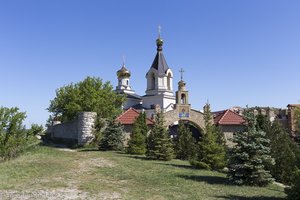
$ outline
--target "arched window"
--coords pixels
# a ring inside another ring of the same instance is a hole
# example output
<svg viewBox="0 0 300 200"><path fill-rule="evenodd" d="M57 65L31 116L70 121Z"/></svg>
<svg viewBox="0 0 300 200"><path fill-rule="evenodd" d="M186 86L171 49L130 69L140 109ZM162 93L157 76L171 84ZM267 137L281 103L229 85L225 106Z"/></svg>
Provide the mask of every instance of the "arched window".
<svg viewBox="0 0 300 200"><path fill-rule="evenodd" d="M181 94L181 104L186 104L186 95L185 94Z"/></svg>
<svg viewBox="0 0 300 200"><path fill-rule="evenodd" d="M171 73L169 73L167 77L167 86L168 90L171 90Z"/></svg>
<svg viewBox="0 0 300 200"><path fill-rule="evenodd" d="M154 90L155 88L155 77L154 72L151 76L151 89Z"/></svg>
<svg viewBox="0 0 300 200"><path fill-rule="evenodd" d="M129 80L126 80L126 84L128 87L129 83Z"/></svg>

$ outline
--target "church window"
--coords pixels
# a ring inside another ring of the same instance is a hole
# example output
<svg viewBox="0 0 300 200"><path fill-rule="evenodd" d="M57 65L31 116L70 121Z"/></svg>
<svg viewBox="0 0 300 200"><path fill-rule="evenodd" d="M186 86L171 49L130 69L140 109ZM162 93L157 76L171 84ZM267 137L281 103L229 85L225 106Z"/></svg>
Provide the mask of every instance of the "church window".
<svg viewBox="0 0 300 200"><path fill-rule="evenodd" d="M129 85L129 81L127 79L126 81L126 85L128 86Z"/></svg>
<svg viewBox="0 0 300 200"><path fill-rule="evenodd" d="M181 104L186 104L186 95L185 94L181 94Z"/></svg>
<svg viewBox="0 0 300 200"><path fill-rule="evenodd" d="M151 89L154 90L155 88L155 76L156 75L152 74L151 79Z"/></svg>
<svg viewBox="0 0 300 200"><path fill-rule="evenodd" d="M168 90L171 90L171 74L169 73L167 77L167 86Z"/></svg>

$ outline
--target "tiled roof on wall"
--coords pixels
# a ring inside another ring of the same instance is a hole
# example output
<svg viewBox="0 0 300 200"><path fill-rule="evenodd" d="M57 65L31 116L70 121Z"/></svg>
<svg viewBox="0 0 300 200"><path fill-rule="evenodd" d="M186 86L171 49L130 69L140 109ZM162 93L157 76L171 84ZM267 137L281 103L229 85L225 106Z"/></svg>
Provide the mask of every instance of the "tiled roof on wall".
<svg viewBox="0 0 300 200"><path fill-rule="evenodd" d="M228 110L221 111L217 112L214 113L214 123L217 125L241 125L245 123L246 122L244 118L240 115L228 109Z"/></svg>
<svg viewBox="0 0 300 200"><path fill-rule="evenodd" d="M138 111L133 108L130 108L127 110L119 116L118 115L117 120L123 125L130 125L134 124L134 123L136 119L139 115L139 111ZM150 118L146 118L146 121L147 125L152 125L154 124L153 120L149 119Z"/></svg>

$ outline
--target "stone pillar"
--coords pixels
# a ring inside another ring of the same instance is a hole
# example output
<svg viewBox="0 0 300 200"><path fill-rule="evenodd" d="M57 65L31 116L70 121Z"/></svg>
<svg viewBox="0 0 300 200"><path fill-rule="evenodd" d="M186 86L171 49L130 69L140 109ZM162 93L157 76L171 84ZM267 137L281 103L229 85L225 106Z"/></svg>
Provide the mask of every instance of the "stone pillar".
<svg viewBox="0 0 300 200"><path fill-rule="evenodd" d="M78 116L78 145L83 145L88 143L91 142L94 137L94 124L96 119L97 113L93 112L80 112Z"/></svg>

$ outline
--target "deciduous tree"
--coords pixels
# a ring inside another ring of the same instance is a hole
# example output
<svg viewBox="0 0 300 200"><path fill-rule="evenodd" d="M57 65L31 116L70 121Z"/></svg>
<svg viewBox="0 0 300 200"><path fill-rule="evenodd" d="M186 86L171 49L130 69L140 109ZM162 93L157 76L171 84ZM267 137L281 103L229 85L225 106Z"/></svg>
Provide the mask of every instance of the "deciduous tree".
<svg viewBox="0 0 300 200"><path fill-rule="evenodd" d="M50 103L48 110L53 114L53 118L60 118L63 122L72 120L77 117L77 114L82 111L97 112L98 117L103 118L113 118L117 116L121 111L121 106L124 101L124 97L117 94L113 91L112 85L108 82L103 83L100 78L90 77L84 78L84 80L74 84L74 83L64 86L56 90L56 96Z"/></svg>

